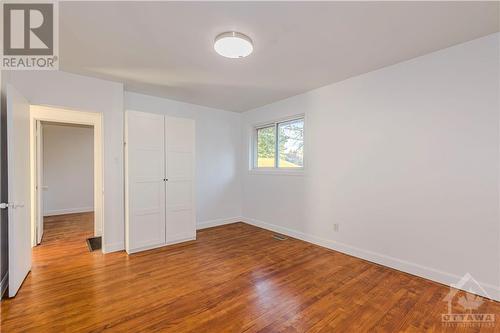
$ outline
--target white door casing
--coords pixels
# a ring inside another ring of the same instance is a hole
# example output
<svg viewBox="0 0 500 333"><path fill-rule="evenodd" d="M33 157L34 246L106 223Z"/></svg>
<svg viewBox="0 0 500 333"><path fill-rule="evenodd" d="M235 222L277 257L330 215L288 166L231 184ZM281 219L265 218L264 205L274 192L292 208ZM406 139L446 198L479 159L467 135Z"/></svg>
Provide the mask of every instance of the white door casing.
<svg viewBox="0 0 500 333"><path fill-rule="evenodd" d="M13 86L7 85L7 139L8 161L8 196L9 200L8 213L9 283L9 297L15 296L20 287L31 268L31 238L30 193L30 104Z"/></svg>
<svg viewBox="0 0 500 333"><path fill-rule="evenodd" d="M40 244L41 242L44 230L43 215L44 217L43 196L44 192L43 179L43 132L41 120L37 120L36 123L36 186L35 190L37 203L35 204L36 210L36 221L37 225L36 230L36 234L37 244Z"/></svg>

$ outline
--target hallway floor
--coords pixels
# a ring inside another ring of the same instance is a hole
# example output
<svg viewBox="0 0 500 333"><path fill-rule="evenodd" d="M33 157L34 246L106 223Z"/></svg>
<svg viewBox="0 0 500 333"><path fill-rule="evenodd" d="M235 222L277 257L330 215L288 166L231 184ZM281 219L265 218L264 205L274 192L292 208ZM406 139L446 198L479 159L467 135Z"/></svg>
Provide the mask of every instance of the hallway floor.
<svg viewBox="0 0 500 333"><path fill-rule="evenodd" d="M37 256L37 254L41 254L41 257L47 257L47 246L58 247L64 244L65 249L69 251L66 255L76 254L81 253L82 248L76 245L83 240L84 245L86 245L85 240L90 237L94 237L94 215L93 211L88 213L82 213L61 215L49 216L44 218L44 232L41 245L44 247L36 247L33 252L33 256ZM72 248L68 249L66 245L73 244ZM33 260L36 262L39 260Z"/></svg>

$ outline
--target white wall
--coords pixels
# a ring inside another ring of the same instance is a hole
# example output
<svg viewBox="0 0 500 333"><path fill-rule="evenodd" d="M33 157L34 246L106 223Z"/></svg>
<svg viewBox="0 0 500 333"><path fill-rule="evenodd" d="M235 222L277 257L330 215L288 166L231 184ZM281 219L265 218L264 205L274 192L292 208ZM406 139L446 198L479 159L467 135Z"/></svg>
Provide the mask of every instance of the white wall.
<svg viewBox="0 0 500 333"><path fill-rule="evenodd" d="M46 105L100 113L103 115L104 153L104 174L103 178L104 186L104 215L103 219L104 249L108 252L124 249L124 192L123 167L123 85L119 83L96 79L58 71L11 71L9 81L33 104Z"/></svg>
<svg viewBox="0 0 500 333"><path fill-rule="evenodd" d="M196 105L178 102L161 98L126 92L125 97L125 108L131 110L163 114L178 117L190 118L196 120L196 175L197 207L197 222L198 228L207 227L223 223L239 221L241 216L241 183L239 162L240 158L241 138L241 115L237 113L224 111Z"/></svg>
<svg viewBox="0 0 500 333"><path fill-rule="evenodd" d="M448 284L457 282L468 271L494 297L500 298L498 287L500 283L499 161L499 34L495 34L356 77L244 113L243 118L244 161L243 190L243 215L249 222L293 235L348 253ZM260 175L248 173L249 144L248 140L252 125L298 113L306 113L305 133L306 137L305 155L306 171L304 176ZM333 223L340 224L339 232L334 232Z"/></svg>
<svg viewBox="0 0 500 333"><path fill-rule="evenodd" d="M94 170L94 140L92 127L48 124L42 125L43 133L43 180L44 190L43 194L44 216L72 213L93 211L94 191L93 193L94 178L93 174Z"/></svg>

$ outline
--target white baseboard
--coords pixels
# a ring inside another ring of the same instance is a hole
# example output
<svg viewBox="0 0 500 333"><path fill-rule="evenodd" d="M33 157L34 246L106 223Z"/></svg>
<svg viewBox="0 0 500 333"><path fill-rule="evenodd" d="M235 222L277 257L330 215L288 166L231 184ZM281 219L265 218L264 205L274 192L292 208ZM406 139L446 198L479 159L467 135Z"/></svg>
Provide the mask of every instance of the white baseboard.
<svg viewBox="0 0 500 333"><path fill-rule="evenodd" d="M103 244L102 252L105 253L110 253L125 250L125 246L123 242L116 242L118 243L107 244Z"/></svg>
<svg viewBox="0 0 500 333"><path fill-rule="evenodd" d="M194 238L193 236L179 235L178 238L174 238L174 240L168 241L166 243L154 245L152 246L145 246L127 250L126 251L128 255L141 252L169 246L186 242L196 240L196 235Z"/></svg>
<svg viewBox="0 0 500 333"><path fill-rule="evenodd" d="M243 221L242 217L233 217L231 218L212 220L200 223L197 224L196 229L199 230L212 227L229 224ZM125 246L124 243L116 243L112 244L106 244L104 250L103 248L103 253L108 253L120 251L125 250ZM185 240L192 240L196 238L189 238ZM130 253L137 252L137 248L136 250ZM160 246L165 246L164 244ZM144 250L143 248L139 250Z"/></svg>
<svg viewBox="0 0 500 333"><path fill-rule="evenodd" d="M427 279L449 286L458 282L462 277L457 275L427 267L385 255L362 249L345 244L304 233L280 226L249 218L242 218L242 222L246 223L308 242L317 245L346 254L372 262ZM478 291L479 295L500 301L500 288L491 284L478 281L487 294Z"/></svg>
<svg viewBox="0 0 500 333"><path fill-rule="evenodd" d="M196 225L197 230L218 226L234 223L243 221L243 217L231 217L233 218L229 218L213 220L197 223L197 227Z"/></svg>
<svg viewBox="0 0 500 333"><path fill-rule="evenodd" d="M94 207L82 207L78 208L70 208L66 209L50 210L44 212L44 216L51 216L68 214L79 213L90 212L94 211Z"/></svg>
<svg viewBox="0 0 500 333"><path fill-rule="evenodd" d="M125 250L129 255L132 254L145 251L151 250L163 247L169 245L167 244L155 244L157 245L140 246L136 248L132 249L125 249Z"/></svg>
<svg viewBox="0 0 500 333"><path fill-rule="evenodd" d="M2 299L6 290L7 290L8 284L8 271L2 279L1 278L0 285L0 299Z"/></svg>

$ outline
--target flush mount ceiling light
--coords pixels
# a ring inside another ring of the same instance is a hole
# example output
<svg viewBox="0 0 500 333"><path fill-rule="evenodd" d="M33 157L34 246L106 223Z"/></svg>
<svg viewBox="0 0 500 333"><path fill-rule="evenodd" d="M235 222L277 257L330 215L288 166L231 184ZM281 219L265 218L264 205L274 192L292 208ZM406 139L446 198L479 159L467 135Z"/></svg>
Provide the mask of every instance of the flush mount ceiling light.
<svg viewBox="0 0 500 333"><path fill-rule="evenodd" d="M229 58L241 58L245 57L249 55L253 52L253 44L251 39L247 36L241 33L230 31L232 32L225 32L218 35L215 39L214 44L214 48L216 52L222 56Z"/></svg>

